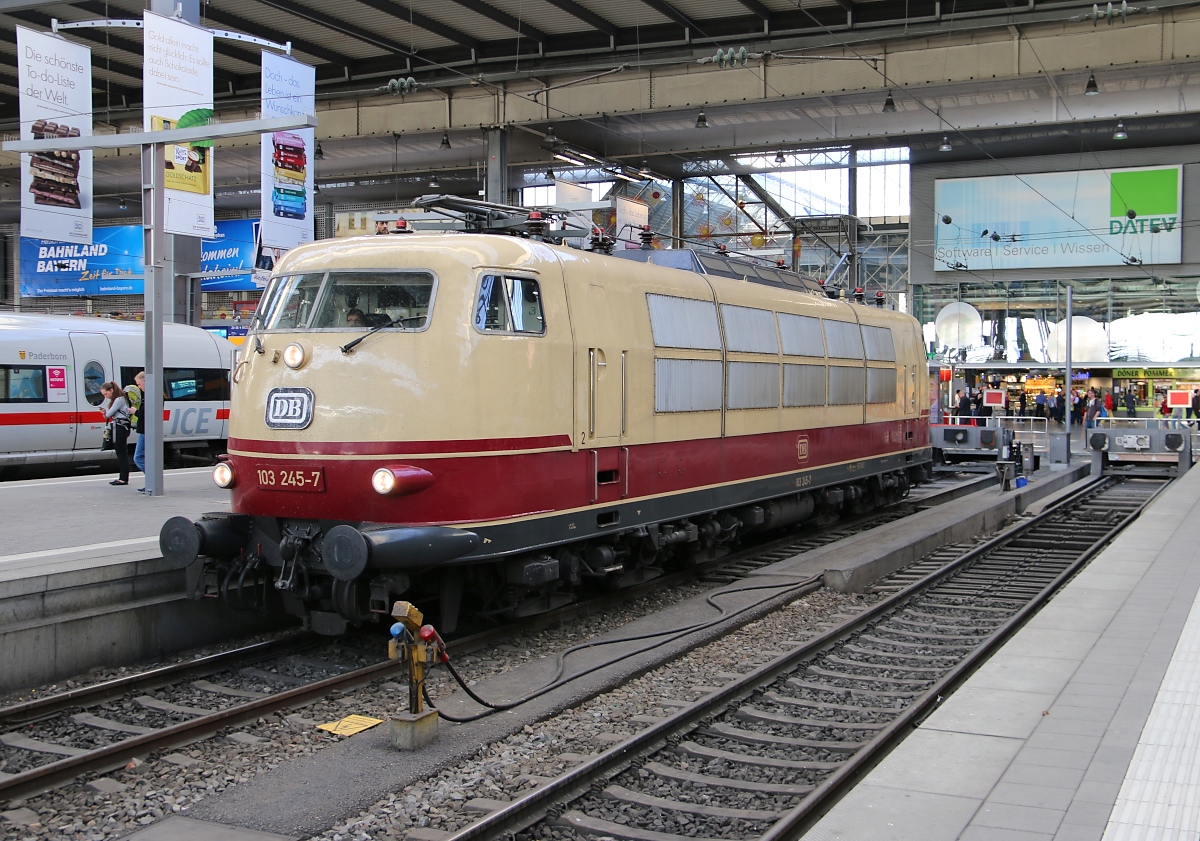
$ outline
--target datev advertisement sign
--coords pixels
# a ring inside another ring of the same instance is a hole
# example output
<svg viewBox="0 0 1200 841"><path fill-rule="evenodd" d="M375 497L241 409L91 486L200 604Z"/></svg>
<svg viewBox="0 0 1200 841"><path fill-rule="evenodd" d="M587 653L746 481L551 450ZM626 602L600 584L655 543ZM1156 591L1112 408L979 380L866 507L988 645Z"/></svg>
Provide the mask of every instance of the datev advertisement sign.
<svg viewBox="0 0 1200 841"><path fill-rule="evenodd" d="M1037 174L937 180L935 184L935 267L936 271L1051 268L1181 263L1182 168L1175 166L1147 168L1087 170Z"/></svg>
<svg viewBox="0 0 1200 841"><path fill-rule="evenodd" d="M20 140L83 137L92 135L92 86L90 50L57 36L17 27L17 71L19 78ZM20 235L80 244L92 244L92 151L47 151L20 154L21 212Z"/></svg>

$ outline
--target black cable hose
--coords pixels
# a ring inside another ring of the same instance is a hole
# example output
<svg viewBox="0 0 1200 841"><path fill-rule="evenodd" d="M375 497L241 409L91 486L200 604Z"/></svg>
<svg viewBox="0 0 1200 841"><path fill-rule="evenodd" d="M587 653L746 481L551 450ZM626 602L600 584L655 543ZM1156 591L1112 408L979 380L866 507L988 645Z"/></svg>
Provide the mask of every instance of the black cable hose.
<svg viewBox="0 0 1200 841"><path fill-rule="evenodd" d="M453 716L438 708L429 695L423 681L421 687L423 697L430 708L436 710L441 718L454 723L467 723L479 720L497 712L509 710L529 702L559 687L635 655L646 653L697 631L703 630L752 610L790 590L803 590L820 582L821 576L817 575L789 584L764 584L725 590L707 596L705 601L719 612L717 617L686 627L612 639L586 642L569 647L558 655L555 674L548 683L517 700L494 705L477 695L448 660L444 663L451 675L469 697L488 709L470 716ZM635 652L610 659L564 679L565 659L572 654L590 648L657 638L666 635L665 639ZM730 613L714 601L717 596L768 589L782 591L759 600Z"/></svg>

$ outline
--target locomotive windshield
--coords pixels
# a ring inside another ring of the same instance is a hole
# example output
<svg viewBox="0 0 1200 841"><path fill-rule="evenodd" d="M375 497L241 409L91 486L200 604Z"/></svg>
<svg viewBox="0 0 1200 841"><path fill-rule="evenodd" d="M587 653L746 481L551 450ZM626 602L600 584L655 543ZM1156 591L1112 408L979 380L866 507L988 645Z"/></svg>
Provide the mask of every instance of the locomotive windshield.
<svg viewBox="0 0 1200 841"><path fill-rule="evenodd" d="M431 273L419 271L337 271L327 273L287 276L274 278L260 305L258 317L264 329L273 330L335 329L363 330L385 327L408 330L424 329L428 321L435 281Z"/></svg>

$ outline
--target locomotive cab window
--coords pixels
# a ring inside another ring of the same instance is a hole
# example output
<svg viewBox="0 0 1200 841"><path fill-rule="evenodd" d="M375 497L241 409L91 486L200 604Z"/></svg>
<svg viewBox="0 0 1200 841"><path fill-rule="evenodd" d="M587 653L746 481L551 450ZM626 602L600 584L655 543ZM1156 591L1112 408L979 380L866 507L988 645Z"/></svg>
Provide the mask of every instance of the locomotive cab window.
<svg viewBox="0 0 1200 841"><path fill-rule="evenodd" d="M308 325L324 275L320 274L304 274L277 279L278 286L273 295L271 302L263 320L265 329L283 330L303 328Z"/></svg>
<svg viewBox="0 0 1200 841"><path fill-rule="evenodd" d="M491 275L487 275L482 278L475 306L474 326L482 332L492 332L542 335L545 331L544 317L538 283L533 279Z"/></svg>
<svg viewBox="0 0 1200 841"><path fill-rule="evenodd" d="M379 271L375 272L331 272L310 327L317 329L340 329L361 330L386 327L402 330L421 330L427 326L434 288L434 278L430 273L418 271Z"/></svg>

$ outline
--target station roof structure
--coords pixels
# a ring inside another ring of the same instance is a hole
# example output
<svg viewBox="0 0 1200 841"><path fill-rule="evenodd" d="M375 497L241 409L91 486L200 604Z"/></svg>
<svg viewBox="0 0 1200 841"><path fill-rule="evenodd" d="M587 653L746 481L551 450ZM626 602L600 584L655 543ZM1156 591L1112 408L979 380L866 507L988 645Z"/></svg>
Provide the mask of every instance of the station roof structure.
<svg viewBox="0 0 1200 841"><path fill-rule="evenodd" d="M1189 0L1095 6L1085 0L1015 4L1005 0L506 0L213 0L200 6L204 25L292 44L295 57L317 67L321 187L366 201L419 195L434 172L447 192L479 183L484 151L481 127L510 127L510 163L545 172L558 141L634 167L644 166L665 179L735 171L737 153L907 145L913 162L1120 148L1112 127L1121 118L1133 146L1193 143L1200 121L1188 102L1200 102L1200 2ZM65 34L92 48L96 131L123 131L140 120L142 44L138 30L77 29ZM0 1L0 129L12 135L17 129L16 25L48 31L52 21L141 17L142 5L134 0ZM255 115L261 83L258 47L218 40L214 68L217 110L225 120ZM221 148L217 195L234 208L255 179L258 153L250 141ZM96 160L97 197L137 194L136 170L118 156ZM386 83L412 77L416 91L393 97ZM0 190L0 221L14 221L11 197ZM0 157L0 175L16 173L16 161ZM701 110L708 128L696 127Z"/></svg>

